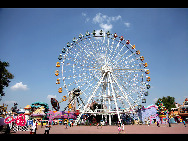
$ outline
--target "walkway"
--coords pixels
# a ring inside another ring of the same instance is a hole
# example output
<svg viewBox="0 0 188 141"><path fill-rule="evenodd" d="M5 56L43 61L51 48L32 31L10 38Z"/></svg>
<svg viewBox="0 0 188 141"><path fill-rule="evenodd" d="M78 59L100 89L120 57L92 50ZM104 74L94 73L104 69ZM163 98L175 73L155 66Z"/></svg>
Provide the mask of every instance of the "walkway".
<svg viewBox="0 0 188 141"><path fill-rule="evenodd" d="M149 125L151 126L143 125L125 125L125 131L122 131L121 134L188 134L188 127L184 127L184 125L182 124L172 124L172 127L168 127L168 125L160 125L160 127L158 127L155 125ZM67 129L66 130L64 125L54 125L50 130L50 134L118 134L117 126L102 126L102 129L99 125L98 130L96 126L76 126L70 127ZM37 134L44 134L45 130L44 126L42 129L39 125L37 132ZM18 131L15 133L12 134L29 134L29 132L27 131Z"/></svg>

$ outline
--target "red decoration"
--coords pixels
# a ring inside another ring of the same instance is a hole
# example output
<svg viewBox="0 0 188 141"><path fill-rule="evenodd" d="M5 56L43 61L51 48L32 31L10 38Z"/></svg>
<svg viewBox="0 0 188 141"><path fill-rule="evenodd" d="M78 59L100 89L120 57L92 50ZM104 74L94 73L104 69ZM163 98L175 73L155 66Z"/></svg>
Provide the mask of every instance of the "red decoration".
<svg viewBox="0 0 188 141"><path fill-rule="evenodd" d="M78 116L80 114L79 110L76 110L75 114Z"/></svg>
<svg viewBox="0 0 188 141"><path fill-rule="evenodd" d="M120 38L121 42L124 38L122 35Z"/></svg>
<svg viewBox="0 0 188 141"><path fill-rule="evenodd" d="M114 35L114 38L118 37L117 36L116 32Z"/></svg>

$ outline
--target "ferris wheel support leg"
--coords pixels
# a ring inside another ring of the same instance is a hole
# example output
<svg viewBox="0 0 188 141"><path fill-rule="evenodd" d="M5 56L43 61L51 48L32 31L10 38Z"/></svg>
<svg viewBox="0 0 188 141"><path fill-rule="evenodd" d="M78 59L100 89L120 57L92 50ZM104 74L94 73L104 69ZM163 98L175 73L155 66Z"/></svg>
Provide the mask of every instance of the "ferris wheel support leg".
<svg viewBox="0 0 188 141"><path fill-rule="evenodd" d="M125 98L127 103L128 103L131 108L132 108L131 104L127 97L127 95L125 95L122 88L117 81L113 74L112 75L113 79L120 89L124 97Z"/></svg>
<svg viewBox="0 0 188 141"><path fill-rule="evenodd" d="M115 94L113 86L113 83L110 75L109 74L110 85L111 83L112 94L114 98L116 109L116 110L118 117L119 122L121 123L120 115L119 112L117 104L117 100Z"/></svg>
<svg viewBox="0 0 188 141"><path fill-rule="evenodd" d="M111 114L109 114L109 125L111 125Z"/></svg>
<svg viewBox="0 0 188 141"><path fill-rule="evenodd" d="M110 84L108 82L108 88L107 86L108 90L108 96L110 96ZM111 106L110 98L108 98L109 109L108 107L109 111L111 111L110 104ZM109 114L109 125L111 125L111 114ZM109 74L108 73L107 77L108 75L107 82L111 81L109 79Z"/></svg>
<svg viewBox="0 0 188 141"><path fill-rule="evenodd" d="M95 94L99 87L102 82L103 79L105 75L105 72L99 81L95 89L92 94L89 98L85 106L84 107L83 111L80 113L75 121L75 126L80 119L82 115L83 114L84 114L87 107L88 107L89 103Z"/></svg>

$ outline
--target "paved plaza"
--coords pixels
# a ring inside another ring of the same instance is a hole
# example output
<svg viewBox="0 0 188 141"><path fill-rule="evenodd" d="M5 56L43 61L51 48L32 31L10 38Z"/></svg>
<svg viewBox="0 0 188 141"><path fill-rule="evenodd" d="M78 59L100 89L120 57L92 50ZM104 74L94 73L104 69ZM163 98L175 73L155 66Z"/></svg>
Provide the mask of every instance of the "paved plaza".
<svg viewBox="0 0 188 141"><path fill-rule="evenodd" d="M120 134L188 134L188 127L186 127L182 124L172 124L172 127L168 127L168 125L160 125L160 127L158 127L154 124L155 125L146 126L148 125L125 125L125 130L120 132L122 133ZM102 126L102 128L99 126L97 130L97 126L76 126L70 127L67 129L66 130L64 125L54 125L50 130L49 134L118 134L118 127L116 126ZM39 126L37 132L35 133L40 134L44 134L45 130L45 127L41 128L41 126ZM31 132L27 131L18 131L15 133L11 133L14 134L28 134Z"/></svg>

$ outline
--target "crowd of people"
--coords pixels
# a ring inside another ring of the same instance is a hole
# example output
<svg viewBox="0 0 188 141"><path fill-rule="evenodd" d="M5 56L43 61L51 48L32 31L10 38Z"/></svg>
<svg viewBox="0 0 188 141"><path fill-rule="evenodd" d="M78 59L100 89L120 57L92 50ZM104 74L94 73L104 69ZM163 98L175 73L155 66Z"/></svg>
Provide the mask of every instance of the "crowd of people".
<svg viewBox="0 0 188 141"><path fill-rule="evenodd" d="M37 123L35 119L33 122L33 124L30 129L31 130L30 134L36 134L36 131L38 127L37 128ZM49 134L50 130L51 127L52 129L51 123L48 121L47 123L46 121L45 130L44 134ZM72 121L68 122L66 121L64 122L65 128L66 129L68 129L68 127L73 127L73 122ZM43 128L43 122L41 122L41 128Z"/></svg>

